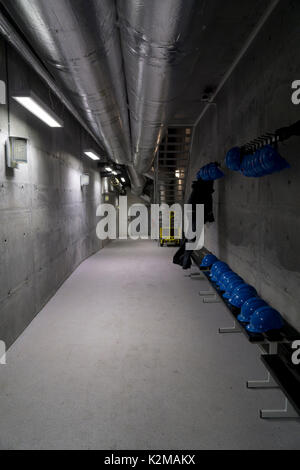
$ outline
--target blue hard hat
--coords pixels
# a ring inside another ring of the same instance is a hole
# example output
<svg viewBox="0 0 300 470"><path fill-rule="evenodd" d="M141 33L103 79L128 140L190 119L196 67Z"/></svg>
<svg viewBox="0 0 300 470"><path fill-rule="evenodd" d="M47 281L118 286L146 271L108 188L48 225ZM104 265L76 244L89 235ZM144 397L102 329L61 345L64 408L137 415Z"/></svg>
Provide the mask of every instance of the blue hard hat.
<svg viewBox="0 0 300 470"><path fill-rule="evenodd" d="M284 325L283 319L282 318L278 311L268 306L264 306L257 309L252 315L250 323L246 328L249 332L256 333L264 333L271 330L277 330L281 329Z"/></svg>
<svg viewBox="0 0 300 470"><path fill-rule="evenodd" d="M217 270L219 266L227 264L221 261L218 261L214 263L211 268L211 272L210 276L212 277Z"/></svg>
<svg viewBox="0 0 300 470"><path fill-rule="evenodd" d="M240 308L241 308L246 301L253 297L257 295L257 291L251 286L249 284L243 283L235 288L229 300L229 303L235 307Z"/></svg>
<svg viewBox="0 0 300 470"><path fill-rule="evenodd" d="M237 274L232 271L230 271L222 274L218 281L218 285L221 290L225 292L226 292L228 286L232 281L237 279L239 280L241 279Z"/></svg>
<svg viewBox="0 0 300 470"><path fill-rule="evenodd" d="M226 158L226 166L231 170L235 171L239 171L241 167L241 149L238 147L234 147L227 153Z"/></svg>
<svg viewBox="0 0 300 470"><path fill-rule="evenodd" d="M286 160L282 157L281 156L276 149L275 149L270 145L266 145L262 150L260 159L262 167L266 172L266 174L270 174L288 168L290 168L290 166Z"/></svg>
<svg viewBox="0 0 300 470"><path fill-rule="evenodd" d="M228 269L227 270L217 274L217 279L216 284L224 290L225 290L224 285L225 281L227 281L232 280L239 277L238 275L231 270L232 269L228 267Z"/></svg>
<svg viewBox="0 0 300 470"><path fill-rule="evenodd" d="M231 276L235 274L231 269L228 271L226 271L219 276L217 283L219 286L223 285L223 284L226 279L233 277Z"/></svg>
<svg viewBox="0 0 300 470"><path fill-rule="evenodd" d="M223 294L223 297L226 299L230 299L235 288L242 284L244 284L244 280L243 279L238 277L231 280L231 281L227 286L225 294Z"/></svg>
<svg viewBox="0 0 300 470"><path fill-rule="evenodd" d="M240 280L241 278L239 275L232 271L227 272L223 273L219 280L219 286L224 290L226 291L229 285L233 280L238 279Z"/></svg>
<svg viewBox="0 0 300 470"><path fill-rule="evenodd" d="M222 274L226 272L230 271L230 267L225 263L224 263L220 265L214 270L212 277L211 275L211 278L213 282L217 282Z"/></svg>
<svg viewBox="0 0 300 470"><path fill-rule="evenodd" d="M237 317L240 322L245 323L249 323L251 319L252 316L257 309L264 306L267 306L267 303L262 299L258 297L252 297L244 303L241 310L241 314Z"/></svg>
<svg viewBox="0 0 300 470"><path fill-rule="evenodd" d="M241 166L241 170L244 176L251 177L259 177L266 176L290 167L289 163L279 154L277 150L270 145L267 145L260 149L253 155L253 154L246 155L243 160Z"/></svg>
<svg viewBox="0 0 300 470"><path fill-rule="evenodd" d="M256 177L260 177L265 176L266 173L261 164L261 154L262 150L260 149L253 155L250 164L250 176Z"/></svg>
<svg viewBox="0 0 300 470"><path fill-rule="evenodd" d="M211 181L219 179L225 176L223 172L221 171L216 163L211 163L201 168L197 175L197 178L206 181Z"/></svg>
<svg viewBox="0 0 300 470"><path fill-rule="evenodd" d="M201 264L201 267L211 267L218 259L215 255L209 254L204 257Z"/></svg>
<svg viewBox="0 0 300 470"><path fill-rule="evenodd" d="M248 176L250 164L251 158L252 160L252 155L250 154L246 154L248 155L245 155L242 161L241 168L241 172L246 176Z"/></svg>
<svg viewBox="0 0 300 470"><path fill-rule="evenodd" d="M211 180L215 180L223 178L225 176L224 174L219 168L216 164L211 164L208 171L210 179Z"/></svg>

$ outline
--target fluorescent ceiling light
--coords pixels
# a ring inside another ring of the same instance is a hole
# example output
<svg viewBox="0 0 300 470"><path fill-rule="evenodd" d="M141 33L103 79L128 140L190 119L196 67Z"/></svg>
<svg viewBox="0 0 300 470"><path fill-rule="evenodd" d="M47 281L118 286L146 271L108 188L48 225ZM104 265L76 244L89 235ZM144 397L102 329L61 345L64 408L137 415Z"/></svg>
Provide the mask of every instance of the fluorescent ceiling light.
<svg viewBox="0 0 300 470"><path fill-rule="evenodd" d="M108 172L112 172L111 168L110 167L106 167L105 170Z"/></svg>
<svg viewBox="0 0 300 470"><path fill-rule="evenodd" d="M15 100L42 121L50 127L54 128L58 128L63 127L63 121L44 103L33 92L29 91L30 92L21 93L13 96L14 101Z"/></svg>
<svg viewBox="0 0 300 470"><path fill-rule="evenodd" d="M118 175L119 174L115 171L112 171L113 176L114 175Z"/></svg>
<svg viewBox="0 0 300 470"><path fill-rule="evenodd" d="M85 155L87 156L91 159L95 161L98 160L100 160L100 158L94 151L90 150L86 150L85 152L84 150Z"/></svg>
<svg viewBox="0 0 300 470"><path fill-rule="evenodd" d="M126 181L124 177L122 177L121 180L124 184Z"/></svg>

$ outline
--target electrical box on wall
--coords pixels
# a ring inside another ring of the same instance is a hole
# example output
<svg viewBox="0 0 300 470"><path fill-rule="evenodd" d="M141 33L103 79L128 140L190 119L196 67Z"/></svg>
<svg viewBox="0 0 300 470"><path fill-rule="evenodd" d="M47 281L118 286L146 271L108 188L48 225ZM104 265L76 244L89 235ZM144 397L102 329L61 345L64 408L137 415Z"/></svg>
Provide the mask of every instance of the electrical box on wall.
<svg viewBox="0 0 300 470"><path fill-rule="evenodd" d="M24 138L14 137L9 137L6 142L6 163L9 168L17 168L19 164L26 164L28 161L27 148L28 144L28 140Z"/></svg>
<svg viewBox="0 0 300 470"><path fill-rule="evenodd" d="M88 174L82 174L81 177L81 187L86 186L88 186L90 182L90 178Z"/></svg>

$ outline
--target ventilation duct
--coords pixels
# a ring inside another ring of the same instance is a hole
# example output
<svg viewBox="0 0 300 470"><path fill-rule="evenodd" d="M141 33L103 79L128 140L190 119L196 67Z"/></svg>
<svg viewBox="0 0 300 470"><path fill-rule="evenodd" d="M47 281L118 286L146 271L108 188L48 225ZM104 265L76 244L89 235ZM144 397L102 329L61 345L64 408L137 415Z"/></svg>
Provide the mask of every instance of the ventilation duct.
<svg viewBox="0 0 300 470"><path fill-rule="evenodd" d="M198 57L197 46L200 42L200 37L203 33L201 20L207 0L118 0L118 11L130 109L134 165L138 172L142 174L149 171L165 129L175 113L176 106L184 90L189 84Z"/></svg>
<svg viewBox="0 0 300 470"><path fill-rule="evenodd" d="M116 15L115 2L110 0L53 0L1 0L7 10L63 89L70 98L95 134L99 136L109 157L118 164L128 164L130 160L130 138L127 106L120 45L119 32L116 26Z"/></svg>
<svg viewBox="0 0 300 470"><path fill-rule="evenodd" d="M143 176L137 173L133 166L129 165L127 168L128 173L131 181L132 193L137 196L140 196L143 192L144 187L146 182L146 178Z"/></svg>

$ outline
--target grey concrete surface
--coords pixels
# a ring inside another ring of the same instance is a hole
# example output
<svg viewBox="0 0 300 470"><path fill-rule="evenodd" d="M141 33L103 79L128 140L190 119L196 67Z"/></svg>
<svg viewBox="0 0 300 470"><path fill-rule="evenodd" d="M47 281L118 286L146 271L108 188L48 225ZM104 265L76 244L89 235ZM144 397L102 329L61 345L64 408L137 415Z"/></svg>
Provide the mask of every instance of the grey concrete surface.
<svg viewBox="0 0 300 470"><path fill-rule="evenodd" d="M0 77L7 85L10 106L0 106L0 338L10 346L56 291L61 284L83 260L101 248L101 243L96 236L96 209L101 200L101 178L96 164L83 155L84 148L96 148L87 134L55 98L12 48L7 48L7 63L6 56L5 43L0 39ZM19 92L30 88L64 120L64 129L51 129L10 98L14 92ZM8 170L5 165L4 145L9 133L13 136L28 138L28 164L20 166L18 170ZM80 188L80 175L86 172L90 174L90 187Z"/></svg>
<svg viewBox="0 0 300 470"><path fill-rule="evenodd" d="M198 294L200 289L207 289L206 281L195 280L185 277L185 273L171 262L174 249L160 248L152 241L134 242L114 242L86 261L77 269L13 345L7 354L7 366L0 366L0 448L5 449L249 449L296 449L300 447L300 422L270 422L259 420L259 408L283 406L283 397L280 391L250 391L245 388L246 379L264 378L266 373L260 362L258 349L248 343L243 335L217 335L218 327L231 325L231 318L223 304L203 305Z"/></svg>
<svg viewBox="0 0 300 470"><path fill-rule="evenodd" d="M294 326L300 330L300 314L299 310L300 298L300 246L299 242L300 220L300 200L299 196L300 166L299 154L300 144L299 136L279 145L279 151L288 161L292 168L265 178L247 178L238 173L225 170L226 178L215 183L216 192L214 196L216 223L206 228L205 240L206 247L229 264L248 282L252 283L269 303L280 311ZM300 12L300 4L296 0L281 1L278 6L218 97L196 129L190 169L188 187L201 166L212 161L224 162L227 151L234 146L241 146L261 135L289 125L299 120L299 107L291 103L291 83L299 76L300 58L298 46L300 38L299 22Z"/></svg>

